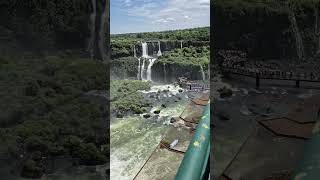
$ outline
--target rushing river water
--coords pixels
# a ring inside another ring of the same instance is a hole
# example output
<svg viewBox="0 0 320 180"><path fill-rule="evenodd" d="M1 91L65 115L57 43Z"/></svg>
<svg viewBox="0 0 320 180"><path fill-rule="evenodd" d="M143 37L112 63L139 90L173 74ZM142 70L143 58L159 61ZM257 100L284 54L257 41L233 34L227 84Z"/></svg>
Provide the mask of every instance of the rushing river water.
<svg viewBox="0 0 320 180"><path fill-rule="evenodd" d="M153 106L150 110L151 117L147 119L142 116L144 115L135 115L114 119L111 122L111 150L110 165L111 179L116 180L129 180L133 179L145 162L159 143L161 139L170 125L169 124L171 117L179 116L183 111L188 101L187 95L182 92L180 88L172 85L154 85L150 91L140 91L146 97L159 92L157 97L154 98L158 99L154 101ZM166 103L166 108L163 108L157 116L152 112L161 107L162 103Z"/></svg>

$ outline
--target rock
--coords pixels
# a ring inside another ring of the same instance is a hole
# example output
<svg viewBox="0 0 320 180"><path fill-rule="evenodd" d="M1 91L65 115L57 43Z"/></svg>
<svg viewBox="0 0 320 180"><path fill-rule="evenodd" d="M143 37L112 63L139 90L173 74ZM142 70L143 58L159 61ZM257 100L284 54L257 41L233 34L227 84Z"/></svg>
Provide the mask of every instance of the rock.
<svg viewBox="0 0 320 180"><path fill-rule="evenodd" d="M258 94L261 94L264 93L256 89L252 88L249 90L251 91Z"/></svg>
<svg viewBox="0 0 320 180"><path fill-rule="evenodd" d="M231 119L230 118L229 115L224 113L225 112L218 112L217 115L218 118L223 121L227 121Z"/></svg>
<svg viewBox="0 0 320 180"><path fill-rule="evenodd" d="M163 108L164 108L168 107L164 104L161 104L162 109Z"/></svg>
<svg viewBox="0 0 320 180"><path fill-rule="evenodd" d="M244 115L251 115L252 114L249 110L247 106L243 105L242 105L240 109L240 112Z"/></svg>
<svg viewBox="0 0 320 180"><path fill-rule="evenodd" d="M116 114L117 119L118 118L123 118L123 114L119 112Z"/></svg>
<svg viewBox="0 0 320 180"><path fill-rule="evenodd" d="M146 118L146 119L151 117L151 115L149 114L144 114L143 117Z"/></svg>
<svg viewBox="0 0 320 180"><path fill-rule="evenodd" d="M178 92L180 92L180 93L184 91L181 89L179 89Z"/></svg>
<svg viewBox="0 0 320 180"><path fill-rule="evenodd" d="M156 110L152 113L156 114L160 114L161 109L160 111L160 109Z"/></svg>
<svg viewBox="0 0 320 180"><path fill-rule="evenodd" d="M155 96L153 94L148 97L150 98L155 98Z"/></svg>
<svg viewBox="0 0 320 180"><path fill-rule="evenodd" d="M174 123L178 121L177 120L175 117L173 117L170 119L170 123Z"/></svg>
<svg viewBox="0 0 320 180"><path fill-rule="evenodd" d="M224 98L232 96L233 93L231 89L229 89L224 86L223 88L219 89L218 90L219 94L220 92L220 98Z"/></svg>

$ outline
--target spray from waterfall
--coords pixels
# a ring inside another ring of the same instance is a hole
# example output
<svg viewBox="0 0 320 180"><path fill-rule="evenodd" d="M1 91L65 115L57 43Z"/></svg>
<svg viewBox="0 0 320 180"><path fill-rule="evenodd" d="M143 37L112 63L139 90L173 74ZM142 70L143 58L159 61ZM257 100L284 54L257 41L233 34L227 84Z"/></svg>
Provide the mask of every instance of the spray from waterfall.
<svg viewBox="0 0 320 180"><path fill-rule="evenodd" d="M140 71L141 76L141 80L146 80L144 79L145 69L145 60L147 59L143 59L143 62L141 68L141 73Z"/></svg>
<svg viewBox="0 0 320 180"><path fill-rule="evenodd" d="M96 0L91 0L92 9L93 9L90 15L90 26L89 24L90 32L90 38L88 44L87 50L88 50L92 59L93 59L94 55L94 46L95 34L95 30L96 26L95 21L97 14Z"/></svg>
<svg viewBox="0 0 320 180"><path fill-rule="evenodd" d="M204 82L205 78L205 74L203 68L201 64L199 64L202 76L202 79Z"/></svg>
<svg viewBox="0 0 320 180"><path fill-rule="evenodd" d="M162 54L161 50L160 41L158 41L158 51L157 56L161 56Z"/></svg>
<svg viewBox="0 0 320 180"><path fill-rule="evenodd" d="M153 58L149 59L149 62L147 70L147 79L148 81L152 81L152 76L151 78L152 72L152 67L154 63L156 60L156 58Z"/></svg>

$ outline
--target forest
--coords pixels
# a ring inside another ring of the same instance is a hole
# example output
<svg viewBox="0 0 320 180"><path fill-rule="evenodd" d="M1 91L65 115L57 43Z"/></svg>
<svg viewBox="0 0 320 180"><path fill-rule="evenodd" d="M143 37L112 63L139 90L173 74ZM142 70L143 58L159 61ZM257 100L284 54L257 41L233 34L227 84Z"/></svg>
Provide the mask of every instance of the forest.
<svg viewBox="0 0 320 180"><path fill-rule="evenodd" d="M133 45L137 45L141 43L138 42L147 41L153 41L151 40L160 41L169 41L173 42L174 41L181 42L179 41L194 42L196 41L204 44L209 45L209 27L200 27L202 28L185 29L181 30L177 30L158 32L133 33L125 34L115 34L111 35L111 59L115 59L120 57L129 56L133 56Z"/></svg>
<svg viewBox="0 0 320 180"><path fill-rule="evenodd" d="M96 24L96 32L92 32L92 23L90 17L94 7L89 0L67 1L58 1L54 0L42 1L27 0L23 1L10 0L0 2L0 113L0 153L4 159L10 160L10 172L26 178L38 178L44 175L48 170L48 161L60 157L67 159L71 158L73 162L83 165L93 165L104 164L108 159L108 122L107 113L109 109L107 100L89 93L93 91L102 91L106 93L109 86L108 65L102 61L101 56L93 56L88 46L92 33L99 33L98 28L102 30L107 37L109 33ZM105 1L96 1L97 15L95 21L100 21L105 10ZM96 48L96 42L92 42L92 48Z"/></svg>

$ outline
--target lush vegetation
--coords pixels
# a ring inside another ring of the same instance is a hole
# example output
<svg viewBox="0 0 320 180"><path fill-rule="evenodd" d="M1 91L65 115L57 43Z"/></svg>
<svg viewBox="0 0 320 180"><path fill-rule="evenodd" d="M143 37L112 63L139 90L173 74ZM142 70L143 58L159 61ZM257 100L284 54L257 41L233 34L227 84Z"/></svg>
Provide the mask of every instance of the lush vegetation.
<svg viewBox="0 0 320 180"><path fill-rule="evenodd" d="M15 0L3 1L0 4L0 40L7 45L9 44L15 47L20 46L21 49L35 50L37 51L41 50L50 51L54 49L73 49L86 48L86 42L90 32L88 26L90 10L89 2L88 0L66 1L60 1L52 0L40 1L26 0L24 1Z"/></svg>
<svg viewBox="0 0 320 180"><path fill-rule="evenodd" d="M200 65L198 64L204 65L208 65L209 63L210 50L208 46L203 46L205 47L195 47L187 48L187 47L180 49L175 49L171 51L167 52L164 53L156 62L157 63L168 64L172 64L191 65Z"/></svg>
<svg viewBox="0 0 320 180"><path fill-rule="evenodd" d="M21 159L23 156L23 167L21 175L25 177L40 177L44 171L43 157L68 156L79 159L81 164L93 165L96 164L102 164L106 162L107 152L100 152L100 146L106 145L108 136L106 128L107 119L103 119L103 115L107 110L105 103L84 94L91 90L102 90L108 87L107 75L108 73L106 64L86 59L82 59L71 57L49 57L25 58L1 57L0 72L0 111L0 140L1 142L0 149L2 153L7 153L13 159Z"/></svg>
<svg viewBox="0 0 320 180"><path fill-rule="evenodd" d="M133 56L133 45L137 45L139 41L147 41L154 40L159 41L157 40L164 41L178 41L182 40L191 42L194 41L209 41L209 35L210 31L209 27L201 27L203 28L198 28L179 30L170 31L156 32L134 33L114 35L111 35L111 55L112 59L115 59L121 57Z"/></svg>
<svg viewBox="0 0 320 180"><path fill-rule="evenodd" d="M137 75L138 67L139 62L138 62L137 58L135 58L131 56L132 57L124 57L113 60L110 65L111 71L111 77L116 78L124 79L128 77L133 77Z"/></svg>
<svg viewBox="0 0 320 180"><path fill-rule="evenodd" d="M175 30L159 32L153 32L135 33L121 34L117 34L111 35L111 42L119 41L124 43L125 42L135 41L154 40L185 40L190 41L188 40L195 41L209 41L209 34L210 30L209 27L203 27L199 28L187 29L179 30Z"/></svg>
<svg viewBox="0 0 320 180"><path fill-rule="evenodd" d="M149 90L151 86L149 82L142 81L136 80L112 80L110 85L111 103L111 112L116 112L117 117L121 117L127 114L132 112L136 114L140 114L146 111L146 109L145 108L149 106L149 104L138 91L139 90Z"/></svg>

